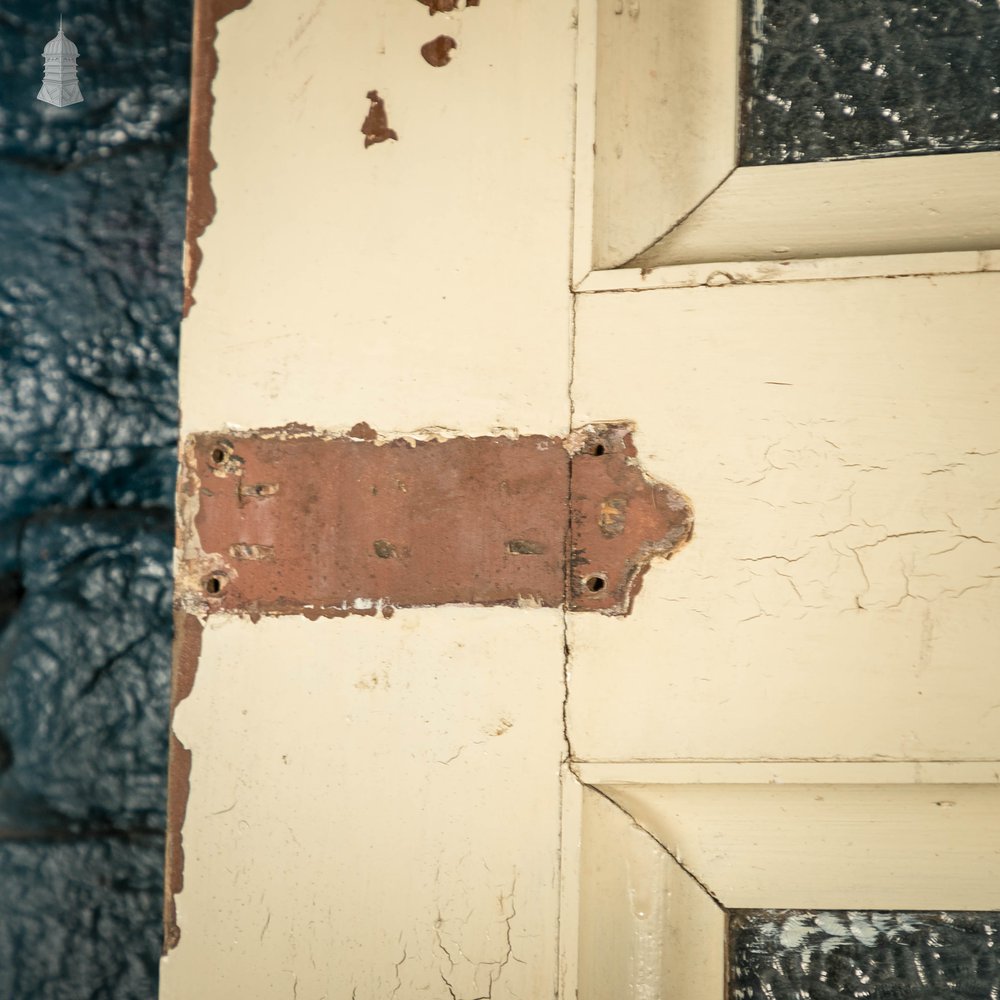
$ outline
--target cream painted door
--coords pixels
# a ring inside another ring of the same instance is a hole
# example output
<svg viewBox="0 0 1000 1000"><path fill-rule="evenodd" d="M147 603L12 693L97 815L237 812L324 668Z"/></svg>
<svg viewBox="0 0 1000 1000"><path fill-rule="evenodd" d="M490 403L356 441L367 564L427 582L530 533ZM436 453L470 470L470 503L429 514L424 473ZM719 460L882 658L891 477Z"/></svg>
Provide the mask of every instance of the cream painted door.
<svg viewBox="0 0 1000 1000"><path fill-rule="evenodd" d="M755 197L733 196L750 221L737 233L708 220L640 269L621 267L685 211L664 201L642 149L656 132L647 55L683 17L682 5L512 0L253 1L247 5L200 0L192 194L188 272L194 303L183 327L183 432L230 434L295 425L294 433L336 436L365 421L385 439L565 433L593 421L631 419L642 466L691 498L697 525L689 545L648 572L629 617L564 613L560 608L447 606L400 609L392 617L210 614L195 596L205 553L194 530L201 485L182 491L178 587L180 605L168 916L162 998L534 998L722 1000L727 908L768 907L1000 909L997 772L996 598L1000 430L994 410L1000 369L993 304L998 278L989 219L968 240L937 234L927 248L904 225L869 239L857 209L849 246L830 227L776 234L799 255L772 260L753 242ZM699 60L671 92L704 101L736 71L732 40L687 23ZM687 195L699 199L728 163L722 138L696 164ZM624 92L632 103L624 120L614 102Z"/></svg>

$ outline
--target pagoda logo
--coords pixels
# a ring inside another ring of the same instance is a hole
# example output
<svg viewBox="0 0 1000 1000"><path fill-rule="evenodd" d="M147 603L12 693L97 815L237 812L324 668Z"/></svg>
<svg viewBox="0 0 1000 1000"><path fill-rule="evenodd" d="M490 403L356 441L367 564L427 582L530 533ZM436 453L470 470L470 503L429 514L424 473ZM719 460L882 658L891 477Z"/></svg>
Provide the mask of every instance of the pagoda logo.
<svg viewBox="0 0 1000 1000"><path fill-rule="evenodd" d="M83 98L77 78L77 66L78 50L76 45L64 35L61 16L58 34L46 44L43 51L44 73L43 82L36 99L58 107L63 107L82 102Z"/></svg>

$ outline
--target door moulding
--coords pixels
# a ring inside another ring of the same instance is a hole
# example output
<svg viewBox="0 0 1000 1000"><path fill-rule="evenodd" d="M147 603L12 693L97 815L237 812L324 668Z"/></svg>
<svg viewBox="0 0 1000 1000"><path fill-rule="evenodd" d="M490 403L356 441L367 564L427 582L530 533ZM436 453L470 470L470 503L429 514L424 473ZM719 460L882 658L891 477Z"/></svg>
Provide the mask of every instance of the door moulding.
<svg viewBox="0 0 1000 1000"><path fill-rule="evenodd" d="M994 839L1000 816L1000 763L996 762L604 762L569 764L563 781L564 844L561 959L564 995L594 1000L607 996L640 995L625 988L640 981L649 995L683 996L688 1000L725 1000L726 925L729 911L739 909L994 911L1000 909L1000 851Z"/></svg>
<svg viewBox="0 0 1000 1000"><path fill-rule="evenodd" d="M635 0L582 0L578 26L578 87L573 290L591 291L775 281L998 269L994 255L984 265L978 254L1000 249L1000 205L992 195L1000 166L1000 152L971 153L745 167L739 165L741 0L709 0L701 5L672 0L640 4Z"/></svg>

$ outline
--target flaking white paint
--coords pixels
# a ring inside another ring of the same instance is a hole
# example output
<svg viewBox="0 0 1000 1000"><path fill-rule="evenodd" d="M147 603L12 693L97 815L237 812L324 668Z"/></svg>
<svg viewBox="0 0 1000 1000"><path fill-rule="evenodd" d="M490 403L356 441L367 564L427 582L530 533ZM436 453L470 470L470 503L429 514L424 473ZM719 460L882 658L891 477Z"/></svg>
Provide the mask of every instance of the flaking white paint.
<svg viewBox="0 0 1000 1000"><path fill-rule="evenodd" d="M490 433L497 427L548 434L565 428L569 358L569 244L572 172L574 24L572 2L494 2L432 18L418 0L382 0L318 5L311 0L256 1L220 21L211 150L219 164L212 176L219 212L200 242L204 257L194 291L196 303L183 327L182 390L184 432L203 430L234 422L250 428L298 422L345 430L361 419L388 434L442 424L463 433ZM365 148L361 128L371 89L378 89L399 139ZM423 62L419 47L439 33L452 33L461 44L451 65L436 69Z"/></svg>
<svg viewBox="0 0 1000 1000"><path fill-rule="evenodd" d="M390 996L463 997L543 997L555 993L558 866L562 622L557 610L443 609L401 610L390 620L357 617L311 622L298 618L211 621L206 629L199 671L192 695L178 707L174 731L194 755L185 829L185 890L176 897L181 943L163 962L161 996L231 998L330 997L382 1000Z"/></svg>

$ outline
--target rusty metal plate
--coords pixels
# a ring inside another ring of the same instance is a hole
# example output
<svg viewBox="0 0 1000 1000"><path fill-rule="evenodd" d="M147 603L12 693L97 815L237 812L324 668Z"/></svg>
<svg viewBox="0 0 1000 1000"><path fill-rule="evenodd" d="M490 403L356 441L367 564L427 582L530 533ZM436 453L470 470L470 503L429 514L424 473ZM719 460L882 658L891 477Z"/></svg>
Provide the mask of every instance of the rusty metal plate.
<svg viewBox="0 0 1000 1000"><path fill-rule="evenodd" d="M648 481L636 462L628 424L592 425L566 439L542 436L455 438L441 440L381 439L364 424L337 438L296 426L248 434L196 435L187 441L180 496L181 558L178 586L182 607L199 613L302 614L313 617L392 612L393 608L450 604L562 607L625 614L652 557L669 555L690 536L693 515L686 499L672 488Z"/></svg>

